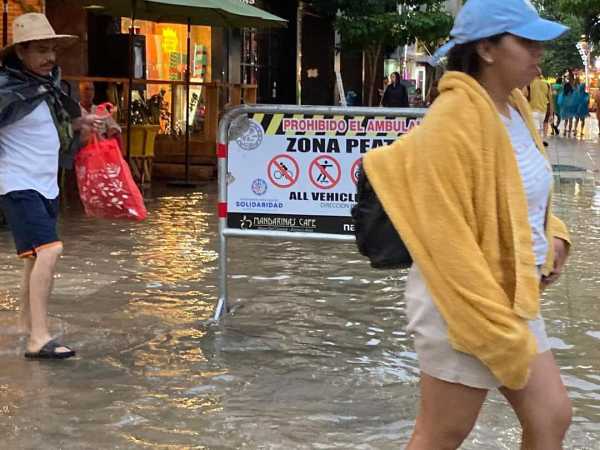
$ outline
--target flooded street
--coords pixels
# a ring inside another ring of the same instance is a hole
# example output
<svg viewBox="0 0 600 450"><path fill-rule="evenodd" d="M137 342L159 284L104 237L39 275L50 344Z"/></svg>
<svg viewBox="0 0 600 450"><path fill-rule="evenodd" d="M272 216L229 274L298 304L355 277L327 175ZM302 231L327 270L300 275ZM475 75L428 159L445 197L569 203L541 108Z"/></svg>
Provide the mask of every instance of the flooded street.
<svg viewBox="0 0 600 450"><path fill-rule="evenodd" d="M216 183L189 192L157 185L147 193L148 220L140 224L116 223L85 218L76 202L64 203L60 232L65 244L50 306L52 330L78 351L76 359L59 362L26 361L23 357L24 337L15 333L21 265L14 255L13 242L7 230L0 230L0 433L3 449L398 449L408 442L418 403L418 366L410 337L405 333L404 290L406 271L373 271L352 245L316 242L232 239L229 244L231 313L218 325L209 324L217 298L217 248ZM575 408L566 449L600 449L600 185L579 169L600 167L600 145L597 138L580 141L562 137L550 139L550 150L556 169L555 212L569 224L575 244L567 271L559 284L544 293L542 309L553 347ZM518 449L521 427L500 394L491 392L476 428L463 449Z"/></svg>

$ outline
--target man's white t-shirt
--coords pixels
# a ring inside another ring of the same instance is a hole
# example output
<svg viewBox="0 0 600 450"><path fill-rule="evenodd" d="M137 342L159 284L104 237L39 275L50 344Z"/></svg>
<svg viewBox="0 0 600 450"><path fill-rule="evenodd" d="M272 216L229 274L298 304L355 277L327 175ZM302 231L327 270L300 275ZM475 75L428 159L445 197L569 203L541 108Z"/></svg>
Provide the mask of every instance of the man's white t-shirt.
<svg viewBox="0 0 600 450"><path fill-rule="evenodd" d="M0 129L0 195L19 190L35 190L48 199L55 199L59 193L57 178L58 172L60 142L57 130L47 103L44 101L29 114L18 121Z"/></svg>

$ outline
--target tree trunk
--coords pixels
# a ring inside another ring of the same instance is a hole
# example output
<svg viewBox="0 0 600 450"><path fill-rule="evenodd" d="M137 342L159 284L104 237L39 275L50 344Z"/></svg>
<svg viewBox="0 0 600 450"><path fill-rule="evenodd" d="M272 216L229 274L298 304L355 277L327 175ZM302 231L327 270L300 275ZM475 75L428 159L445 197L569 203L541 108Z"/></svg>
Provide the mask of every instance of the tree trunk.
<svg viewBox="0 0 600 450"><path fill-rule="evenodd" d="M368 106L373 106L374 95L376 88L376 78L378 65L379 61L382 51L383 46L382 43L378 43L377 45L372 47L368 47L365 51L366 61L366 68L367 80L369 81L367 103Z"/></svg>

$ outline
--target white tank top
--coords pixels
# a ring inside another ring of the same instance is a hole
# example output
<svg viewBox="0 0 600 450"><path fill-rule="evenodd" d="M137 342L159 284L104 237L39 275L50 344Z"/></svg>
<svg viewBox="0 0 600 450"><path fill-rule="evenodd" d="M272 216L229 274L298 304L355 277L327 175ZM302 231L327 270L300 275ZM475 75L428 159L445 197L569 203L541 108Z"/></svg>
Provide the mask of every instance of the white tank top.
<svg viewBox="0 0 600 450"><path fill-rule="evenodd" d="M528 216L532 232L534 253L537 265L545 264L548 248L548 243L545 231L546 210L553 181L552 168L547 160L538 149L530 132L520 114L513 108L509 106L510 119L501 114L500 116L507 129L515 153L528 203Z"/></svg>
<svg viewBox="0 0 600 450"><path fill-rule="evenodd" d="M0 129L0 196L15 190L35 190L48 199L55 199L59 193L57 178L60 142L57 130L47 103L44 101L28 115L16 122Z"/></svg>

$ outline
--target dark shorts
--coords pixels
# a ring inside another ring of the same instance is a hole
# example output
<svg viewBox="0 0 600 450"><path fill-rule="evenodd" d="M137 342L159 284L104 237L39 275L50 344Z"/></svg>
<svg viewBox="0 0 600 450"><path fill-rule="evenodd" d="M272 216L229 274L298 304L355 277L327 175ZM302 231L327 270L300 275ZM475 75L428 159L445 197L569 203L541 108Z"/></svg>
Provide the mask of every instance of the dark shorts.
<svg viewBox="0 0 600 450"><path fill-rule="evenodd" d="M49 246L61 244L57 232L58 198L50 200L33 190L12 191L0 197L0 205L13 236L16 246L18 257L35 257L38 251L42 248Z"/></svg>

